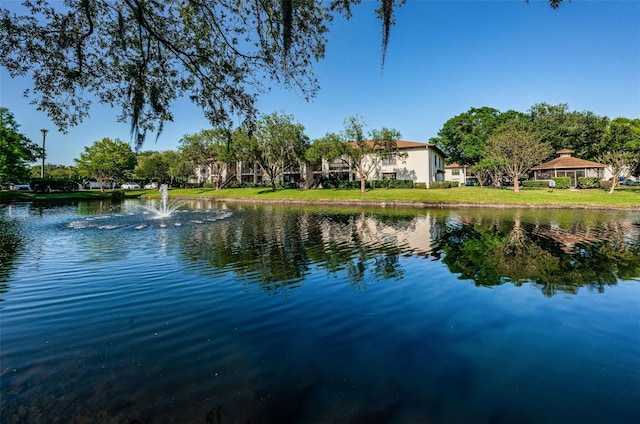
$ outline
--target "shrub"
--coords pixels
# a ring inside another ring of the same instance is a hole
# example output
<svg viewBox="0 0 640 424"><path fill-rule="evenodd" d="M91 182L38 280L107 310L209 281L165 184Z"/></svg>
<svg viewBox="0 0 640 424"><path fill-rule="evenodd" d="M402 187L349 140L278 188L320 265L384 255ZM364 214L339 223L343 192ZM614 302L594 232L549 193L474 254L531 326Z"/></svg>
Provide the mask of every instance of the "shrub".
<svg viewBox="0 0 640 424"><path fill-rule="evenodd" d="M375 180L371 181L371 186L375 188L413 188L414 184L412 180L390 179L386 180Z"/></svg>
<svg viewBox="0 0 640 424"><path fill-rule="evenodd" d="M578 187L584 189L597 188L601 187L601 178L597 177L579 177L578 180Z"/></svg>
<svg viewBox="0 0 640 424"><path fill-rule="evenodd" d="M79 182L75 180L70 179L36 178L38 179L33 179L30 183L32 190L42 193L53 191L73 192L79 190Z"/></svg>
<svg viewBox="0 0 640 424"><path fill-rule="evenodd" d="M429 188L432 189L444 189L451 188L452 186L452 182L448 181L443 181L445 182L432 182L429 184ZM457 185L458 184L454 185L457 186Z"/></svg>
<svg viewBox="0 0 640 424"><path fill-rule="evenodd" d="M610 181L601 181L600 186L601 189L606 190L610 190L612 185L612 181L608 180Z"/></svg>
<svg viewBox="0 0 640 424"><path fill-rule="evenodd" d="M298 183L294 182L282 182L278 183L278 186L283 189L294 189L298 188Z"/></svg>
<svg viewBox="0 0 640 424"><path fill-rule="evenodd" d="M246 182L240 183L236 182L236 183L229 184L226 188L254 188L263 187L259 184L255 184L251 182Z"/></svg>
<svg viewBox="0 0 640 424"><path fill-rule="evenodd" d="M209 182L205 182L202 186L202 188L209 189L213 188L213 184Z"/></svg>
<svg viewBox="0 0 640 424"><path fill-rule="evenodd" d="M552 177L552 180L555 181L555 188L558 189L568 189L570 186L571 182L571 178L569 177Z"/></svg>
<svg viewBox="0 0 640 424"><path fill-rule="evenodd" d="M333 179L329 179L322 182L323 188L328 189L360 189L360 181L358 180L354 181L342 180ZM368 181L365 186L370 189L370 183Z"/></svg>
<svg viewBox="0 0 640 424"><path fill-rule="evenodd" d="M522 181L522 187L531 188L535 187L542 188L550 186L548 180L526 180Z"/></svg>
<svg viewBox="0 0 640 424"><path fill-rule="evenodd" d="M125 191L123 190L113 190L111 193L111 198L114 200L121 200L125 199Z"/></svg>
<svg viewBox="0 0 640 424"><path fill-rule="evenodd" d="M423 182L419 182L414 184L414 188L419 189L426 189L426 183Z"/></svg>

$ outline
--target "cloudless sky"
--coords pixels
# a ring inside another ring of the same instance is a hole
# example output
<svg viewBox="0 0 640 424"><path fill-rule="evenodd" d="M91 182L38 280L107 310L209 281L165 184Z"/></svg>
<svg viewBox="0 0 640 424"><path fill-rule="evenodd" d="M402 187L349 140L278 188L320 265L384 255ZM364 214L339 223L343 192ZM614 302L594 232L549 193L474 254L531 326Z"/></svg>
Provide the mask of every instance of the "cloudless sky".
<svg viewBox="0 0 640 424"><path fill-rule="evenodd" d="M564 1L556 11L550 8L547 1L533 0L528 4L518 0L494 1L450 1L410 0L396 12L396 24L392 29L385 67L381 71L381 23L373 14L379 2L365 0L356 8L350 22L338 16L332 24L325 58L313 68L320 81L321 88L316 98L308 103L298 94L276 86L258 100L261 113L285 112L305 126L307 135L314 140L327 132L341 130L345 117L363 115L369 129L388 127L400 130L403 140L427 142L437 134L447 120L474 107L490 106L503 111L511 109L525 112L535 103L568 104L570 110L589 111L601 116L640 118L640 1ZM36 110L21 93L32 85L28 79L12 79L0 69L0 103L14 114L21 132L38 144L42 142L41 127L50 129L46 139L47 163L72 165L85 147L106 136L131 142L128 123L117 123L116 117L120 111L96 104L91 112L91 118L64 134L58 131L45 114ZM154 134L149 134L143 150L176 150L181 136L210 127L200 111L186 99L174 104L175 121L167 124L157 143ZM9 8L19 0L0 0L2 7Z"/></svg>

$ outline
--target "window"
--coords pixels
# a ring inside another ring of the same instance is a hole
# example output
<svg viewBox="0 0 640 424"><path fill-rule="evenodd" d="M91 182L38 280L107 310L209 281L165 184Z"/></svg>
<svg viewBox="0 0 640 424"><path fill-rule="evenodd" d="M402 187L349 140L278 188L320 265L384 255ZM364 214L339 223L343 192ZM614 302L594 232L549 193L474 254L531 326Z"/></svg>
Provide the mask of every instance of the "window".
<svg viewBox="0 0 640 424"><path fill-rule="evenodd" d="M383 173L382 175L382 179L385 180L395 180L396 178L396 173Z"/></svg>
<svg viewBox="0 0 640 424"><path fill-rule="evenodd" d="M387 166L396 165L396 158L394 157L392 158L383 158L382 163L383 166Z"/></svg>
<svg viewBox="0 0 640 424"><path fill-rule="evenodd" d="M460 174L460 169L458 168L454 168L450 171L452 171L452 175L457 176L461 175Z"/></svg>

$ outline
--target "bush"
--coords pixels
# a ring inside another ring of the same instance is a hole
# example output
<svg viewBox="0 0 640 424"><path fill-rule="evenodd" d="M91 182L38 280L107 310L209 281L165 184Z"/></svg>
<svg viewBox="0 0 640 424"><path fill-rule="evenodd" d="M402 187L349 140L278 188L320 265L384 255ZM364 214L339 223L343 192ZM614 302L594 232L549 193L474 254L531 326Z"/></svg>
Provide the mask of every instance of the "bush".
<svg viewBox="0 0 640 424"><path fill-rule="evenodd" d="M426 183L423 182L419 182L414 184L414 188L419 189L426 189Z"/></svg>
<svg viewBox="0 0 640 424"><path fill-rule="evenodd" d="M334 179L330 179L322 182L323 188L328 189L360 189L360 180L355 181L341 180ZM366 188L370 188L370 184L368 181L366 184Z"/></svg>
<svg viewBox="0 0 640 424"><path fill-rule="evenodd" d="M522 182L522 187L529 188L535 188L533 187L540 188L544 188L549 186L549 184L548 180L525 180L523 181Z"/></svg>
<svg viewBox="0 0 640 424"><path fill-rule="evenodd" d="M371 186L375 188L413 188L414 184L412 180L389 179L387 180L375 180L371 181Z"/></svg>
<svg viewBox="0 0 640 424"><path fill-rule="evenodd" d="M43 193L47 193L53 191L71 192L79 190L79 181L68 179L36 178L38 179L33 179L30 183L32 190L38 192Z"/></svg>
<svg viewBox="0 0 640 424"><path fill-rule="evenodd" d="M597 177L579 177L578 180L578 187L581 188L586 189L597 188L601 187L601 178Z"/></svg>
<svg viewBox="0 0 640 424"><path fill-rule="evenodd" d="M447 181L443 181L445 182L432 182L429 184L429 188L432 189L445 189L453 187L457 187L457 182L451 183L453 182ZM451 185L454 184L456 185Z"/></svg>
<svg viewBox="0 0 640 424"><path fill-rule="evenodd" d="M610 190L612 185L612 181L608 180L610 181L601 181L600 186L601 189L606 190Z"/></svg>
<svg viewBox="0 0 640 424"><path fill-rule="evenodd" d="M205 182L202 186L202 188L209 189L213 188L213 184L209 182Z"/></svg>
<svg viewBox="0 0 640 424"><path fill-rule="evenodd" d="M278 183L278 186L283 189L297 189L298 187L298 183L294 182L282 182Z"/></svg>
<svg viewBox="0 0 640 424"><path fill-rule="evenodd" d="M256 184L247 182L239 183L238 182L227 185L226 188L258 188L263 186L260 184Z"/></svg>
<svg viewBox="0 0 640 424"><path fill-rule="evenodd" d="M570 186L571 182L571 178L569 177L552 177L552 180L555 181L555 188L558 189L568 189Z"/></svg>
<svg viewBox="0 0 640 424"><path fill-rule="evenodd" d="M123 190L113 190L111 193L111 199L114 200L121 200L125 199L125 191Z"/></svg>

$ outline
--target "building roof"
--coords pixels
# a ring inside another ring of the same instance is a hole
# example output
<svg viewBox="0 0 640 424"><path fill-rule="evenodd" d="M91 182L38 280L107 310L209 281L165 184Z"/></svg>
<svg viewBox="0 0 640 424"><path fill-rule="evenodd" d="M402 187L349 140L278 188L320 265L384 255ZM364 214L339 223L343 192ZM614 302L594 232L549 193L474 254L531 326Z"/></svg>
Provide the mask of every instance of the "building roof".
<svg viewBox="0 0 640 424"><path fill-rule="evenodd" d="M534 170L563 169L590 168L603 168L607 167L603 164L595 162L581 159L569 156L561 156L550 161L537 166L530 169Z"/></svg>
<svg viewBox="0 0 640 424"><path fill-rule="evenodd" d="M452 169L461 168L465 168L468 166L464 165L461 165L455 162L450 164L449 164L445 166L445 169Z"/></svg>
<svg viewBox="0 0 640 424"><path fill-rule="evenodd" d="M447 155L439 148L435 144L419 142L407 141L399 140L396 142L398 150L423 149L427 150L431 148L435 150L444 157ZM370 143L372 141L368 140L366 141Z"/></svg>
<svg viewBox="0 0 640 424"><path fill-rule="evenodd" d="M401 140L397 140L397 147L399 150L408 149L416 149L414 148L426 149L431 148L435 150L443 156L446 157L446 154L439 148L435 144L419 142L407 141Z"/></svg>

